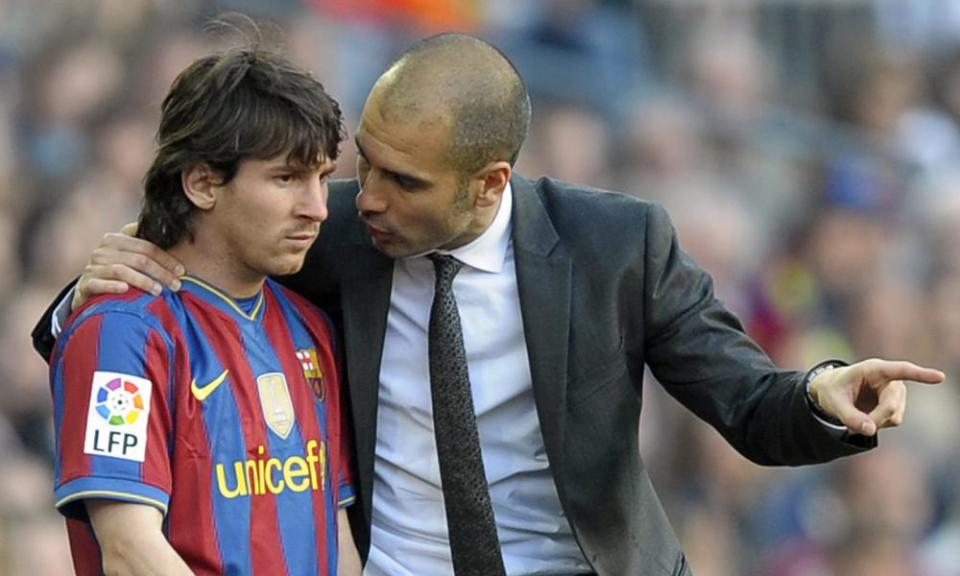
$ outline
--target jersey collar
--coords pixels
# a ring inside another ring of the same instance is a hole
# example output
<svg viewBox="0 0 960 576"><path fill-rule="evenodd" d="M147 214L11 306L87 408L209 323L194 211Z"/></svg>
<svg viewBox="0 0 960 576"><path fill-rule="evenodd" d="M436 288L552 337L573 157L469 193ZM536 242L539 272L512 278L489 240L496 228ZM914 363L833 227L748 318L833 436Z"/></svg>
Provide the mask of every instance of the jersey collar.
<svg viewBox="0 0 960 576"><path fill-rule="evenodd" d="M256 321L262 314L264 306L264 290L262 286L258 293L255 303L249 313L244 310L235 299L219 288L195 276L189 275L180 276L182 283L181 289L195 295L229 314L248 321Z"/></svg>

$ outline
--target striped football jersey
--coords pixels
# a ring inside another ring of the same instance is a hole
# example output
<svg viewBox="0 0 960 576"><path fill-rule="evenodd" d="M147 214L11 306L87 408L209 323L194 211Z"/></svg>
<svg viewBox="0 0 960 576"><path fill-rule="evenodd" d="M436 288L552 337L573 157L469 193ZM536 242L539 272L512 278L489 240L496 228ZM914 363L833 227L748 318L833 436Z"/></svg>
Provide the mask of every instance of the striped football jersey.
<svg viewBox="0 0 960 576"><path fill-rule="evenodd" d="M98 297L72 316L57 344L50 364L56 435L55 504L66 517L78 574L100 574L99 547L86 518L85 498L112 499L155 507L164 514L163 530L169 542L196 574L277 575L337 574L337 511L354 500L333 330L325 315L300 297L268 279L257 297L237 302L201 280L187 276L179 292L164 291L159 297L132 290L126 295Z"/></svg>

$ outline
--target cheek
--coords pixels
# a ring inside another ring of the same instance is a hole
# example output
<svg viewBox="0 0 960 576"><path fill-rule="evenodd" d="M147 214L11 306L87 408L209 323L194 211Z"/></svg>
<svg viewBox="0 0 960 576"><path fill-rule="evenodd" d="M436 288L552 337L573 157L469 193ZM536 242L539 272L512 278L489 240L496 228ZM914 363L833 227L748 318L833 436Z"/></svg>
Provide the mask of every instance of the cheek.
<svg viewBox="0 0 960 576"><path fill-rule="evenodd" d="M238 217L235 221L234 236L241 245L240 248L248 253L258 253L271 252L276 250L275 242L269 240L272 238L269 227L265 225L264 219L252 216L249 213L242 217Z"/></svg>
<svg viewBox="0 0 960 576"><path fill-rule="evenodd" d="M432 213L421 213L412 216L408 219L410 235L420 239L425 239L429 240L443 237L446 233L449 227L442 214Z"/></svg>

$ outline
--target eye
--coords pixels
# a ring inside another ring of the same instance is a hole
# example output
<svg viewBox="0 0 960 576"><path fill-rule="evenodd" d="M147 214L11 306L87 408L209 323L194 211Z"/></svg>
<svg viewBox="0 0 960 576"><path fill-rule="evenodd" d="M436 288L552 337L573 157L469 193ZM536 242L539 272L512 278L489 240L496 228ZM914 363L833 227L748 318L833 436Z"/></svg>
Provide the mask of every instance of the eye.
<svg viewBox="0 0 960 576"><path fill-rule="evenodd" d="M399 186L403 189L407 191L411 191L419 187L419 182L411 178L395 173L391 173L390 176L393 181Z"/></svg>
<svg viewBox="0 0 960 576"><path fill-rule="evenodd" d="M277 182L281 184L288 184L294 181L298 177L292 173L282 173L275 176L274 179Z"/></svg>

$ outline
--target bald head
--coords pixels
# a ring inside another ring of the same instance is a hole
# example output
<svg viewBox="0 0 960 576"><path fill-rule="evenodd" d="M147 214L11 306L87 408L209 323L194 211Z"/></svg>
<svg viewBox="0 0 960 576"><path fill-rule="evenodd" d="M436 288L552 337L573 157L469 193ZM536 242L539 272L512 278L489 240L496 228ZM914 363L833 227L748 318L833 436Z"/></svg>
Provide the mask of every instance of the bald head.
<svg viewBox="0 0 960 576"><path fill-rule="evenodd" d="M378 101L384 119L420 122L441 122L450 126L451 142L448 155L451 163L463 173L471 173L493 161L515 162L526 135L530 119L530 102L524 82L509 60L493 46L479 39L461 34L443 34L422 40L406 51L377 81L372 94Z"/></svg>

